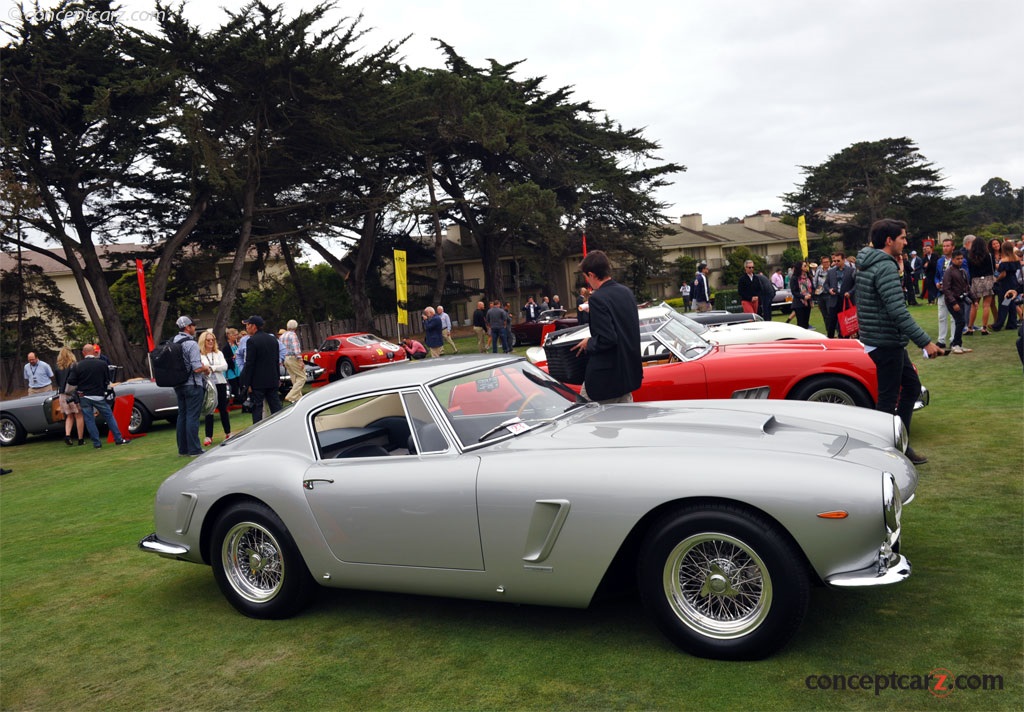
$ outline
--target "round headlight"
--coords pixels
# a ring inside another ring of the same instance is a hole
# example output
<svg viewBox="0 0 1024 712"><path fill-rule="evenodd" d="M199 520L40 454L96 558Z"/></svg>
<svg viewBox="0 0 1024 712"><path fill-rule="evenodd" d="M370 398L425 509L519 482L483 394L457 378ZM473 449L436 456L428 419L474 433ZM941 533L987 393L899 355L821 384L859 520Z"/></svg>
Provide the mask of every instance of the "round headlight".
<svg viewBox="0 0 1024 712"><path fill-rule="evenodd" d="M909 444L909 435L900 417L893 415L894 445L900 452L905 453Z"/></svg>

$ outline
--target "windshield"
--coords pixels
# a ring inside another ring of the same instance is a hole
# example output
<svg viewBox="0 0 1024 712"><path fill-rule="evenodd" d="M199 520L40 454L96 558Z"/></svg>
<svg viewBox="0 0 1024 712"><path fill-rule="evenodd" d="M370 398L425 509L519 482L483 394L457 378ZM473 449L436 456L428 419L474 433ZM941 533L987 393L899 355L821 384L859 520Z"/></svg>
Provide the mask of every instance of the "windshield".
<svg viewBox="0 0 1024 712"><path fill-rule="evenodd" d="M485 433L510 420L529 421L557 417L571 408L578 398L576 393L527 362L520 361L484 369L433 384L431 390L443 408L452 427L464 445L475 445ZM504 433L513 434L525 429L510 426Z"/></svg>
<svg viewBox="0 0 1024 712"><path fill-rule="evenodd" d="M667 313L664 318L657 320L661 323L649 324L649 328L653 333L653 337L660 343L667 347L678 357L684 360L691 360L700 357L710 350L713 346L688 327L686 322L691 320L673 311ZM644 326L641 322L642 340L646 340L643 334Z"/></svg>

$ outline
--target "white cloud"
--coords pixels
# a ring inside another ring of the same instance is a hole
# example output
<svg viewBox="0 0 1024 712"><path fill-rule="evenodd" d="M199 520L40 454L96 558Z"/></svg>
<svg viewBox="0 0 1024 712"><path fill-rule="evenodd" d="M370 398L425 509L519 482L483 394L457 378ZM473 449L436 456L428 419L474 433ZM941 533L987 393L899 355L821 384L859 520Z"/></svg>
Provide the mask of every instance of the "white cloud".
<svg viewBox="0 0 1024 712"><path fill-rule="evenodd" d="M1001 0L861 0L847 3L816 0L634 0L628 3L605 0L525 0L487 3L476 0L369 0L339 3L338 17L364 14L368 48L412 34L403 51L412 66L440 66L443 58L430 37L442 38L471 63L481 67L489 57L505 63L523 59L522 76L547 76L547 89L573 84L577 99L588 100L627 127L644 127L646 136L662 145L661 158L689 166L660 197L671 204L670 216L700 211L710 223L783 205L778 197L801 180L799 164L818 164L854 142L907 135L943 173L952 194L974 193L993 175L1024 186L1024 95L1019 88L1024 56L1024 3ZM241 8L241 0L187 3L188 15L209 30L223 19L219 6ZM286 2L289 13L316 4L310 0ZM127 0L124 9L152 9L152 3Z"/></svg>

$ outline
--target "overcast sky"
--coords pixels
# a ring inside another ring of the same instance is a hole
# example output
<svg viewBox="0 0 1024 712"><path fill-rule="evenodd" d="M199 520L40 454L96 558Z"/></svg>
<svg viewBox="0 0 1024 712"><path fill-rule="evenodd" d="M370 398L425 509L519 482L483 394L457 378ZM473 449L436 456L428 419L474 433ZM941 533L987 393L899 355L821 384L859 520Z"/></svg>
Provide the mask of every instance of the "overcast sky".
<svg viewBox="0 0 1024 712"><path fill-rule="evenodd" d="M576 99L588 101L628 128L643 128L645 136L661 145L660 158L688 166L660 196L672 217L698 212L711 224L765 209L782 210L781 196L802 180L799 165L816 165L855 142L907 136L940 171L951 195L976 194L989 177L1000 176L1018 188L1024 183L1024 3L1017 0L631 0L519 0L510 3L479 0L342 0L335 17L363 15L368 49L412 34L402 50L407 65L441 67L442 57L431 37L443 38L476 67L491 57L503 63L524 59L519 76L546 76L548 90L571 84ZM242 8L241 0L189 0L186 14L208 30L221 23L223 7ZM126 11L151 10L154 3L130 0L120 3ZM285 2L289 12L316 4L309 0ZM1 0L7 18L14 2Z"/></svg>

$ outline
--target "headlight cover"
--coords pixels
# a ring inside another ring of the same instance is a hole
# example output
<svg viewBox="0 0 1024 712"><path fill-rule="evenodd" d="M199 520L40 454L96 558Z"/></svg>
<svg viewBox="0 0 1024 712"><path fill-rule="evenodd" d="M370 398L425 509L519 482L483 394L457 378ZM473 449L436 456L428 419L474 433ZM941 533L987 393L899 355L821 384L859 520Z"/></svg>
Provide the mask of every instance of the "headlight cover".
<svg viewBox="0 0 1024 712"><path fill-rule="evenodd" d="M905 453L909 445L909 435L900 417L893 415L894 445L900 452Z"/></svg>

